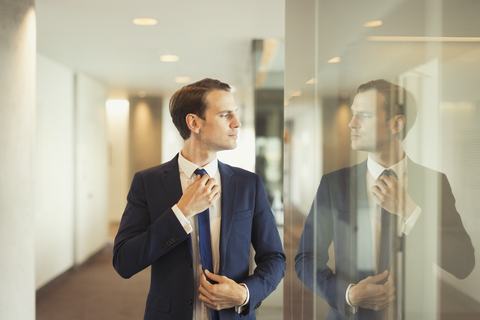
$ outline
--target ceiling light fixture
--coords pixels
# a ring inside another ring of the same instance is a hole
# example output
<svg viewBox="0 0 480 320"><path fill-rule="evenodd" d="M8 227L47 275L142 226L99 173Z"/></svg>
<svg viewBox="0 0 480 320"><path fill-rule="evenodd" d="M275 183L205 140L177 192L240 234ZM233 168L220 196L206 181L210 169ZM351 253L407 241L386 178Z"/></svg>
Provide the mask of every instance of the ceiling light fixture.
<svg viewBox="0 0 480 320"><path fill-rule="evenodd" d="M381 20L374 20L367 22L362 26L366 27L377 27L382 25L383 23L383 21Z"/></svg>
<svg viewBox="0 0 480 320"><path fill-rule="evenodd" d="M430 37L408 36L373 36L371 37L367 37L367 40L371 41L388 42L480 42L480 37Z"/></svg>
<svg viewBox="0 0 480 320"><path fill-rule="evenodd" d="M134 20L133 18L133 23L137 25L146 26L150 26L158 24L158 22L156 19L152 18L135 18Z"/></svg>
<svg viewBox="0 0 480 320"><path fill-rule="evenodd" d="M187 76L177 76L174 81L177 83L189 83L191 80L191 78Z"/></svg>
<svg viewBox="0 0 480 320"><path fill-rule="evenodd" d="M341 57L337 56L338 57L331 58L329 61L328 59L328 63L339 63L341 61Z"/></svg>
<svg viewBox="0 0 480 320"><path fill-rule="evenodd" d="M160 56L160 60L164 62L174 62L179 61L179 56L175 55L171 55L167 54L169 55L164 55Z"/></svg>

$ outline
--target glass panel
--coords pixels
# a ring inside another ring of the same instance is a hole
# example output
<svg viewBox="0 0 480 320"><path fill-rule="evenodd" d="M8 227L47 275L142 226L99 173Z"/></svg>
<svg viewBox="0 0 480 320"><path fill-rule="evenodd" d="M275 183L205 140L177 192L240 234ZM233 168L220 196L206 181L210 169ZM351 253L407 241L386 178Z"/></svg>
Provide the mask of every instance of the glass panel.
<svg viewBox="0 0 480 320"><path fill-rule="evenodd" d="M284 283L284 319L369 319L477 319L480 315L480 269L475 265L474 248L480 248L480 237L474 232L480 225L480 91L475 87L480 81L480 2L472 0L358 1L286 0L286 15L284 207L285 211L285 249L287 256L287 273ZM381 288L395 288L381 300L385 303L372 302L366 291L381 292ZM384 168L392 168L396 176L381 176ZM388 281L386 285L376 282L384 278Z"/></svg>

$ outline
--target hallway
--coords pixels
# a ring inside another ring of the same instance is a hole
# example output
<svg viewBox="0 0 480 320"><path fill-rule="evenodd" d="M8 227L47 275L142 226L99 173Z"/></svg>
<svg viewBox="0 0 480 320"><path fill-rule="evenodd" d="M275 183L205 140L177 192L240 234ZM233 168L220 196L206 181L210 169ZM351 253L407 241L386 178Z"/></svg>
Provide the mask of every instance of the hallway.
<svg viewBox="0 0 480 320"><path fill-rule="evenodd" d="M122 279L115 271L112 265L112 247L107 247L92 258L79 268L71 270L61 277L37 292L36 315L36 320L43 320L70 319L74 320L117 319L141 319L143 316L145 303L149 285L150 275L149 268L143 271L128 280Z"/></svg>

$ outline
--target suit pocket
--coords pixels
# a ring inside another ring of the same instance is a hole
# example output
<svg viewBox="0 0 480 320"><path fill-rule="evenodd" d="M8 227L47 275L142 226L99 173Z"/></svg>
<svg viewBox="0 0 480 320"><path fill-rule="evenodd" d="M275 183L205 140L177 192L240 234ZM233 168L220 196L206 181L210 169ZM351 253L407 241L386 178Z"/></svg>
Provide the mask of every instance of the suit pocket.
<svg viewBox="0 0 480 320"><path fill-rule="evenodd" d="M242 220L250 218L252 215L252 210L250 209L248 210L237 212L234 213L234 220L239 221L237 220Z"/></svg>
<svg viewBox="0 0 480 320"><path fill-rule="evenodd" d="M170 311L170 299L166 297L164 297L158 296L150 293L148 294L147 303L147 308L165 313L169 313Z"/></svg>

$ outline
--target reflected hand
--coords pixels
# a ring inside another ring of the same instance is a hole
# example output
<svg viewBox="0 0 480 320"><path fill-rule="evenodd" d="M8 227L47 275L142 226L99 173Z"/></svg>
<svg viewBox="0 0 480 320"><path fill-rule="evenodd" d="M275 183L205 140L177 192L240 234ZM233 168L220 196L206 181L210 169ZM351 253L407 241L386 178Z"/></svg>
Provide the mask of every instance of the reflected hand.
<svg viewBox="0 0 480 320"><path fill-rule="evenodd" d="M377 311L386 308L395 298L394 292L396 291L393 281L393 277L386 271L385 271L378 275L369 277L350 287L348 294L349 299L352 304L356 306ZM376 284L384 279L388 276L388 281L384 284Z"/></svg>
<svg viewBox="0 0 480 320"><path fill-rule="evenodd" d="M375 181L375 185L371 187L372 196L375 202L382 208L391 213L401 217L406 221L413 212L416 206L413 201L407 193L405 189L395 178L383 175Z"/></svg>

